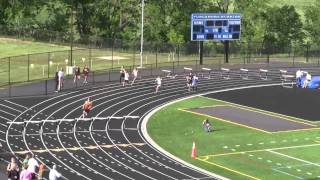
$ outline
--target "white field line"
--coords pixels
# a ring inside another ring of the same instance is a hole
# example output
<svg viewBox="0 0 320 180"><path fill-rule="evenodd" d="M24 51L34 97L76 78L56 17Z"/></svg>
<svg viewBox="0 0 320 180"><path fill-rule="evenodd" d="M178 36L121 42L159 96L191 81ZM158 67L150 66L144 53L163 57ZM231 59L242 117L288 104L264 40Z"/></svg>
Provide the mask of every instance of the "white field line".
<svg viewBox="0 0 320 180"><path fill-rule="evenodd" d="M311 145L306 145L292 146L285 147L275 148L266 149L266 151L282 150L287 149L291 149L300 148L309 147L320 146L320 144L309 144Z"/></svg>
<svg viewBox="0 0 320 180"><path fill-rule="evenodd" d="M284 157L288 157L287 158L302 162L306 163L307 164L313 165L319 167L320 167L320 165L309 161L298 158L291 156L281 153L270 150L267 150L268 152L279 155Z"/></svg>
<svg viewBox="0 0 320 180"><path fill-rule="evenodd" d="M291 174L280 170L278 169L272 169L272 170L286 175L297 178L298 179L304 179L304 178L297 176Z"/></svg>
<svg viewBox="0 0 320 180"><path fill-rule="evenodd" d="M21 107L25 109L28 109L28 107L15 103L8 100L3 100L11 104Z"/></svg>

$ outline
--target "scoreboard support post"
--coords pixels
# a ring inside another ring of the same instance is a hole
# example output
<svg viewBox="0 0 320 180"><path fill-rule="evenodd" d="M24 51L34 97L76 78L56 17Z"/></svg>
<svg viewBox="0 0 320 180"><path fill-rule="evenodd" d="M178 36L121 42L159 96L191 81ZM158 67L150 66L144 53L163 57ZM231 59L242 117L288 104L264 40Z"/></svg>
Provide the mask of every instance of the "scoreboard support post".
<svg viewBox="0 0 320 180"><path fill-rule="evenodd" d="M203 65L203 41L199 41L199 65Z"/></svg>
<svg viewBox="0 0 320 180"><path fill-rule="evenodd" d="M225 41L223 42L224 44L224 49L225 53L224 51L225 55L225 63L229 63L229 44L230 46L229 41Z"/></svg>

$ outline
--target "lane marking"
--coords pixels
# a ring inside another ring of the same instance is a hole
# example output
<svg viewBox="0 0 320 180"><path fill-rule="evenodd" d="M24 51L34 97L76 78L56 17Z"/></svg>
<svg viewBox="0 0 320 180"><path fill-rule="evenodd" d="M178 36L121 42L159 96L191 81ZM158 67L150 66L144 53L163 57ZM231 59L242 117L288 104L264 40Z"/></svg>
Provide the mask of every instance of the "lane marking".
<svg viewBox="0 0 320 180"><path fill-rule="evenodd" d="M28 107L15 103L8 100L3 100L11 104L21 107L25 109L30 109Z"/></svg>
<svg viewBox="0 0 320 180"><path fill-rule="evenodd" d="M5 108L10 109L17 112L22 113L22 111L20 111L14 108L7 106L3 104L0 104L0 106L7 107Z"/></svg>
<svg viewBox="0 0 320 180"><path fill-rule="evenodd" d="M16 117L17 115L4 111L0 109L0 112L2 112L11 116Z"/></svg>
<svg viewBox="0 0 320 180"><path fill-rule="evenodd" d="M34 149L31 151L39 153L45 153L49 150L55 152L62 152L68 150L74 151L78 151L82 149L83 148L91 150L94 149L98 149L98 146L87 146L85 147L75 147L65 148L44 149ZM142 146L146 145L144 144L146 143L132 143L130 144L116 144L117 146L122 147ZM26 154L30 152L27 150L23 151L14 151L14 153L19 154ZM99 145L102 147L107 148L112 148L116 146L114 145Z"/></svg>

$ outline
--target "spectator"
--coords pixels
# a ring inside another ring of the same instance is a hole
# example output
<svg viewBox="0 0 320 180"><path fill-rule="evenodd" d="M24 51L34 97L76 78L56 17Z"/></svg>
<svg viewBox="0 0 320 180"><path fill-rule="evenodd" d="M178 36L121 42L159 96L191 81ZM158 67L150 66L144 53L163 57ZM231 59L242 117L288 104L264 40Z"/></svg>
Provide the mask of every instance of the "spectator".
<svg viewBox="0 0 320 180"><path fill-rule="evenodd" d="M45 170L45 166L42 162L39 167L39 173L38 180L42 180L43 178L43 174Z"/></svg>
<svg viewBox="0 0 320 180"><path fill-rule="evenodd" d="M14 157L13 158L12 156L11 161L8 165L7 168L8 180L19 180L19 168Z"/></svg>
<svg viewBox="0 0 320 180"><path fill-rule="evenodd" d="M22 169L24 169L24 166L29 164L28 163L28 162L30 158L30 155L28 154L26 154L26 156L22 163Z"/></svg>
<svg viewBox="0 0 320 180"><path fill-rule="evenodd" d="M49 173L49 180L58 180L58 177L59 179L62 175L56 170L56 165L53 165L53 166Z"/></svg>
<svg viewBox="0 0 320 180"><path fill-rule="evenodd" d="M29 165L25 164L23 170L20 175L20 180L32 180L32 173L28 170L28 166Z"/></svg>
<svg viewBox="0 0 320 180"><path fill-rule="evenodd" d="M36 169L39 168L39 165L35 158L32 156L34 155L32 155L28 162L28 171L31 172L32 176L32 178L33 180L36 179Z"/></svg>
<svg viewBox="0 0 320 180"><path fill-rule="evenodd" d="M61 69L58 73L59 83L58 87L58 91L61 91L63 87L64 74L63 69L62 67Z"/></svg>
<svg viewBox="0 0 320 180"><path fill-rule="evenodd" d="M83 85L84 83L84 85L88 83L88 78L90 70L86 64L83 70L84 80Z"/></svg>
<svg viewBox="0 0 320 180"><path fill-rule="evenodd" d="M204 128L205 132L212 132L213 130L211 124L208 119L205 119L202 124Z"/></svg>

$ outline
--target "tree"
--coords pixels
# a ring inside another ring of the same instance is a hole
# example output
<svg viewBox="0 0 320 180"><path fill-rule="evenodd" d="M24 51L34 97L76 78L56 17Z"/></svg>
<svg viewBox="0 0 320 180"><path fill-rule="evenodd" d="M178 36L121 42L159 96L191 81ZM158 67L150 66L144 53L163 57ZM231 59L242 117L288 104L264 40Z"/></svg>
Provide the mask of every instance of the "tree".
<svg viewBox="0 0 320 180"><path fill-rule="evenodd" d="M308 33L307 40L310 41L315 44L320 44L320 15L319 17L320 11L320 0L316 0L316 1L313 6L308 7L305 11L305 19L306 17L305 29L307 32Z"/></svg>
<svg viewBox="0 0 320 180"><path fill-rule="evenodd" d="M264 44L270 48L271 44L274 49L282 49L285 47L291 47L291 45L297 42L302 42L303 38L303 25L301 21L300 16L295 10L294 6L286 5L282 7L271 7L264 13L264 17L266 22L266 26L264 38Z"/></svg>

